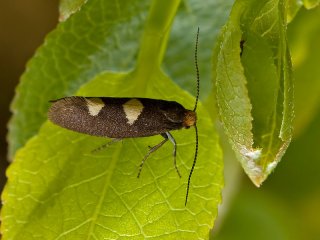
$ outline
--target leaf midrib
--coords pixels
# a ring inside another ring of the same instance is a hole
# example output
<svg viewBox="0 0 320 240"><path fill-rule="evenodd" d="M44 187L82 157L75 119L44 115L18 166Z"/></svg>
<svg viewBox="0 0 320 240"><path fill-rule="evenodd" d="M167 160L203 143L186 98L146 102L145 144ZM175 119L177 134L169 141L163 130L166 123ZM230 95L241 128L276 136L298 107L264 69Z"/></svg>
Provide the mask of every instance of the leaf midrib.
<svg viewBox="0 0 320 240"><path fill-rule="evenodd" d="M91 239L90 238L93 234L97 219L106 195L106 193L110 185L111 181L117 161L118 161L121 150L122 146L118 147L114 154L113 154L111 163L109 168L110 174L107 174L103 190L98 203L95 209L94 213L92 217L91 223L88 231L87 240Z"/></svg>

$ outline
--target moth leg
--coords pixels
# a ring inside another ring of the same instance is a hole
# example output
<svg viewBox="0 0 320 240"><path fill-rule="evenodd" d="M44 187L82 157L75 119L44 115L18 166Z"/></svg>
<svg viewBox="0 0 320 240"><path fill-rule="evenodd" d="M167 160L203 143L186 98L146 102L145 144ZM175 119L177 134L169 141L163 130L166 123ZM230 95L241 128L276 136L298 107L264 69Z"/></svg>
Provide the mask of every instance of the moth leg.
<svg viewBox="0 0 320 240"><path fill-rule="evenodd" d="M142 161L139 167L139 169L137 177L138 179L141 173L142 168L146 160L150 155L152 153L159 149L164 143L168 141L168 136L166 134L162 134L160 135L164 137L164 140L163 140L158 144L152 147L149 146L150 150L149 151L145 156Z"/></svg>
<svg viewBox="0 0 320 240"><path fill-rule="evenodd" d="M122 138L113 138L112 140L108 142L93 150L90 152L94 153L98 152L117 142L122 140Z"/></svg>
<svg viewBox="0 0 320 240"><path fill-rule="evenodd" d="M167 137L171 142L174 146L173 153L174 162L174 166L179 177L181 178L181 175L176 164L176 158L177 146L176 142L174 138L170 133L171 132L168 132L164 133L168 136Z"/></svg>

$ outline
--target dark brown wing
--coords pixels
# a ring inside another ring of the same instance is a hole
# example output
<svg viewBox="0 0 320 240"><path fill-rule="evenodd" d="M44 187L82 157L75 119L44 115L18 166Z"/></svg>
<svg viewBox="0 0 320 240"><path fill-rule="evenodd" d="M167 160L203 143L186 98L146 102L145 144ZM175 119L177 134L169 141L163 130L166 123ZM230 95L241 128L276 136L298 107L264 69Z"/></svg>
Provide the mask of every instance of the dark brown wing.
<svg viewBox="0 0 320 240"><path fill-rule="evenodd" d="M96 136L100 136L114 138L126 138L150 136L182 128L183 124L183 119L187 110L177 102L144 98L115 98L103 97L99 98L83 97L67 97L54 101L49 110L48 117L54 123L62 127L78 132Z"/></svg>

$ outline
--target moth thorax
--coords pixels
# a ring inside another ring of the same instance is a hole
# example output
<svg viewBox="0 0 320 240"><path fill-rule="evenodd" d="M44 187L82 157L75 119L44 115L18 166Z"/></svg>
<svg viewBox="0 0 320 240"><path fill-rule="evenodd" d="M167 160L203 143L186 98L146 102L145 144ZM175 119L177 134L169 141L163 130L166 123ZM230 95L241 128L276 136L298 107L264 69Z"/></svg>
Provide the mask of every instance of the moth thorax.
<svg viewBox="0 0 320 240"><path fill-rule="evenodd" d="M185 115L183 121L183 127L188 128L195 125L197 120L197 117L195 112L194 111L186 110Z"/></svg>

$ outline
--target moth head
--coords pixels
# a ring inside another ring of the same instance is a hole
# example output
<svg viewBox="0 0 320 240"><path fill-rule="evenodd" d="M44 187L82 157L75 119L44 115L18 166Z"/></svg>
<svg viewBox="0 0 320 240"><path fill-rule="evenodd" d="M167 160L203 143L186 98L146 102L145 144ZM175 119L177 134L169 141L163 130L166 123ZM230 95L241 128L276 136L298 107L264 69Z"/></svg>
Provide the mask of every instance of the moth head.
<svg viewBox="0 0 320 240"><path fill-rule="evenodd" d="M197 117L196 112L190 110L186 110L183 120L183 127L186 128L190 128L190 127L195 125L197 120Z"/></svg>

